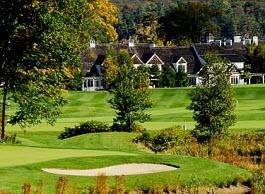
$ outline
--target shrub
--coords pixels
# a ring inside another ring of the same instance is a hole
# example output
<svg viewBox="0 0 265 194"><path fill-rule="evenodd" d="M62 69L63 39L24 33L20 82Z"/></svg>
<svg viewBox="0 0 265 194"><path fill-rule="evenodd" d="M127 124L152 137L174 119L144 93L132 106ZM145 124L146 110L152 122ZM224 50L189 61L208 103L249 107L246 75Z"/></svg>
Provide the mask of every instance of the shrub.
<svg viewBox="0 0 265 194"><path fill-rule="evenodd" d="M98 121L87 121L89 122L82 123L79 125L71 128L69 127L65 128L65 131L60 134L58 138L61 139L65 139L71 137L80 135L90 133L108 132L112 131L111 130L109 126L106 123Z"/></svg>
<svg viewBox="0 0 265 194"><path fill-rule="evenodd" d="M153 151L156 152L169 151L174 148L176 150L178 146L182 146L189 142L191 142L192 138L192 137L189 132L184 131L180 126L173 126L175 127L167 128L154 135L152 135L148 132L144 130L142 133L133 140L136 143L142 143Z"/></svg>
<svg viewBox="0 0 265 194"><path fill-rule="evenodd" d="M258 171L253 172L252 176L250 180L251 185L251 189L253 193L265 193L265 174L261 172L263 171L258 170Z"/></svg>
<svg viewBox="0 0 265 194"><path fill-rule="evenodd" d="M96 177L96 179L94 185L92 189L92 193L95 194L105 194L109 193L110 190L108 184L108 177L103 174L101 175Z"/></svg>
<svg viewBox="0 0 265 194"><path fill-rule="evenodd" d="M112 131L127 132L140 132L144 131L144 129L140 124L134 123L130 129L125 126L123 125L125 124L113 123L112 127L111 125L111 129Z"/></svg>
<svg viewBox="0 0 265 194"><path fill-rule="evenodd" d="M176 127L167 128L163 130L155 136L154 137L151 144L151 149L156 152L166 151L171 149L175 147L180 145L184 145L186 142L186 140L190 138L190 134L182 129L180 126L174 126Z"/></svg>
<svg viewBox="0 0 265 194"><path fill-rule="evenodd" d="M16 144L20 143L20 141L16 140L16 134L12 134L10 135L5 135L4 139L1 139L0 142L1 143Z"/></svg>
<svg viewBox="0 0 265 194"><path fill-rule="evenodd" d="M142 135L139 135L133 139L133 142L138 143L142 143L146 146L147 146L152 142L152 138L150 133L145 130L143 130L141 134Z"/></svg>

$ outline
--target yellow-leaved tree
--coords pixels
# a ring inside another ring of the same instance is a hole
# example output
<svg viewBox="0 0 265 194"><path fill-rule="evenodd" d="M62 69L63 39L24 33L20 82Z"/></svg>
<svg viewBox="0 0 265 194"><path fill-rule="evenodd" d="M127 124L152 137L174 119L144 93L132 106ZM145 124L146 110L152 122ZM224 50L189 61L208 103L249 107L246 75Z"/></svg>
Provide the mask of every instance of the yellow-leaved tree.
<svg viewBox="0 0 265 194"><path fill-rule="evenodd" d="M118 21L117 17L118 9L115 5L108 0L88 0L88 5L89 3L88 10L94 20L96 24L100 25L104 29L109 40L114 41L116 41L118 37L118 35L116 31L114 26Z"/></svg>

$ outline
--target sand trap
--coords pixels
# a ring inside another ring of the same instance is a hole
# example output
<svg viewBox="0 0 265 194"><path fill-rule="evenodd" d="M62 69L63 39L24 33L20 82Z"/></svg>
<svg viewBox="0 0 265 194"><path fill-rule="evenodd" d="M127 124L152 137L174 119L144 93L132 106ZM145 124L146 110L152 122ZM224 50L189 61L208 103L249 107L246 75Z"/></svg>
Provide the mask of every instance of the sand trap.
<svg viewBox="0 0 265 194"><path fill-rule="evenodd" d="M172 171L178 169L178 168L166 165L161 164L141 163L129 163L131 164L126 164L118 165L102 168L86 170L68 169L61 169L43 168L42 170L49 173L56 174L64 175L85 176L96 176L100 175L113 176L127 175L144 174L161 172Z"/></svg>

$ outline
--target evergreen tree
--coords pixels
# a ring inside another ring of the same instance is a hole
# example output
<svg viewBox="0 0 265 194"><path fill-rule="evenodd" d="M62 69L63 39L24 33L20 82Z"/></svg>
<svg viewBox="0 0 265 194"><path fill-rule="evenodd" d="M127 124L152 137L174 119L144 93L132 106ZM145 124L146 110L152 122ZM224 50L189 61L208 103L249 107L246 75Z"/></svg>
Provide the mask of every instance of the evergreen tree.
<svg viewBox="0 0 265 194"><path fill-rule="evenodd" d="M178 69L177 73L176 74L176 86L179 87L187 87L188 85L188 76L186 72L185 71L184 67L182 66L181 65Z"/></svg>
<svg viewBox="0 0 265 194"><path fill-rule="evenodd" d="M160 86L163 87L173 87L175 86L176 78L176 73L172 66L168 64L164 64L166 65L163 65L162 71L160 79Z"/></svg>

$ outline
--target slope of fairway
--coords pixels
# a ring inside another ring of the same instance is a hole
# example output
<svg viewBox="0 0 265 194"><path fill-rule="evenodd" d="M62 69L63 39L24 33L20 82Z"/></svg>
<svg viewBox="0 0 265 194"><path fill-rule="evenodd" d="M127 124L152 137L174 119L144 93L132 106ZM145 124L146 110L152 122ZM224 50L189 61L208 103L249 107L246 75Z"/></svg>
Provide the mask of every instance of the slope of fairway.
<svg viewBox="0 0 265 194"><path fill-rule="evenodd" d="M62 131L64 127L73 126L81 122L84 122L88 120L97 120L111 123L114 116L115 112L110 106L107 101L111 97L109 93L105 91L100 91L96 92L70 92L68 98L68 104L63 109L63 113L54 126L50 126L43 124L25 129L28 131ZM185 125L191 130L195 124L192 118L192 112L186 108L190 103L189 94L193 88L172 88L168 89L152 89L150 90L153 103L153 107L146 111L151 114L151 120L143 124L147 129L152 130L160 129L174 125ZM265 128L265 85L251 85L249 86L235 86L234 89L237 99L237 108L238 122L231 128L237 130L260 130ZM14 127L9 126L9 129L19 131L20 129L18 126ZM13 111L12 106L9 111Z"/></svg>
<svg viewBox="0 0 265 194"><path fill-rule="evenodd" d="M127 152L139 152L137 145L132 142L133 138L134 138L139 134L135 133L118 132L102 133L95 133L82 135L62 140L58 139L58 133L54 132L29 132L25 133L18 133L18 140L22 142L20 143L25 146L45 147L54 148L80 149L97 150L109 150Z"/></svg>

